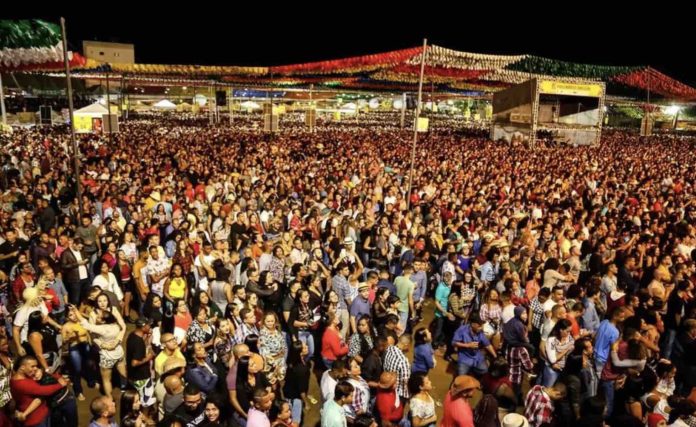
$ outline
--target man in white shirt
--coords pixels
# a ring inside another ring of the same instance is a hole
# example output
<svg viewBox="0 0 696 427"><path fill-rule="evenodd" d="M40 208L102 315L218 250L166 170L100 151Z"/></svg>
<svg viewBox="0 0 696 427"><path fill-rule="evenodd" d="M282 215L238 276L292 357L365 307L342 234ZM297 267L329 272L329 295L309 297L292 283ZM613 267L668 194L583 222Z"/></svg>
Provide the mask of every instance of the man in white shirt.
<svg viewBox="0 0 696 427"><path fill-rule="evenodd" d="M154 246L149 247L150 258L147 264L147 269L151 292L152 292L162 297L163 293L164 284L170 272L170 267L171 267L169 259L165 257L160 257L158 247Z"/></svg>

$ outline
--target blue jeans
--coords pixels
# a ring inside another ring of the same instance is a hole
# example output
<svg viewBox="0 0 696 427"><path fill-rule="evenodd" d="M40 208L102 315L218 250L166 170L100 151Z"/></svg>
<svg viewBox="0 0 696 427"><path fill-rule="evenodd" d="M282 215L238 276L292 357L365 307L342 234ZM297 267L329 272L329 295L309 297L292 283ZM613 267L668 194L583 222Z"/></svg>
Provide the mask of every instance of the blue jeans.
<svg viewBox="0 0 696 427"><path fill-rule="evenodd" d="M667 329L664 337L662 350L661 348L662 357L666 359L670 359L671 357L672 350L676 336L676 330L672 329Z"/></svg>
<svg viewBox="0 0 696 427"><path fill-rule="evenodd" d="M298 337L301 341L307 345L308 349L308 355L306 356L306 360L310 360L313 356L315 351L314 341L314 337L310 331L298 331Z"/></svg>
<svg viewBox="0 0 696 427"><path fill-rule="evenodd" d="M471 371L479 375L485 374L488 370L488 366L486 361L483 359L475 363L470 362L472 361L466 361L458 362L458 375L467 375Z"/></svg>
<svg viewBox="0 0 696 427"><path fill-rule="evenodd" d="M547 365L545 365L543 371L543 377L541 383L544 387L551 387L555 384L561 374Z"/></svg>
<svg viewBox="0 0 696 427"><path fill-rule="evenodd" d="M406 332L408 324L409 313L399 312L399 325L401 328L402 334Z"/></svg>
<svg viewBox="0 0 696 427"><path fill-rule="evenodd" d="M614 381L607 381L601 380L600 385L604 392L606 403L605 418L609 418L612 415L614 403L614 392L615 394L614 385Z"/></svg>
<svg viewBox="0 0 696 427"><path fill-rule="evenodd" d="M84 378L90 384L94 384L95 380L92 376L92 371L90 368L90 361L91 361L89 344L83 343L69 347L69 358L71 366L70 372L71 380L73 384L74 391L77 396L83 392L81 382L81 378Z"/></svg>
<svg viewBox="0 0 696 427"><path fill-rule="evenodd" d="M303 412L303 403L301 399L292 399L291 402L292 421L298 425L301 425L301 423Z"/></svg>

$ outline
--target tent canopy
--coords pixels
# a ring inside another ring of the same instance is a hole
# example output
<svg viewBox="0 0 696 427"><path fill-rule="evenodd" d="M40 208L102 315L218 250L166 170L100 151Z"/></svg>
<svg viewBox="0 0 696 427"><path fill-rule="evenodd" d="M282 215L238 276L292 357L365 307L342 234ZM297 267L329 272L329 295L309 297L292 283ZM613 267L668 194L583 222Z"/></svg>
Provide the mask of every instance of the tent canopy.
<svg viewBox="0 0 696 427"><path fill-rule="evenodd" d="M160 101L153 105L154 108L163 109L175 109L176 105L170 101L166 99L164 99Z"/></svg>
<svg viewBox="0 0 696 427"><path fill-rule="evenodd" d="M81 109L75 111L74 114L91 115L91 116L100 117L104 114L108 114L107 108L101 104L97 102L97 103L92 104Z"/></svg>

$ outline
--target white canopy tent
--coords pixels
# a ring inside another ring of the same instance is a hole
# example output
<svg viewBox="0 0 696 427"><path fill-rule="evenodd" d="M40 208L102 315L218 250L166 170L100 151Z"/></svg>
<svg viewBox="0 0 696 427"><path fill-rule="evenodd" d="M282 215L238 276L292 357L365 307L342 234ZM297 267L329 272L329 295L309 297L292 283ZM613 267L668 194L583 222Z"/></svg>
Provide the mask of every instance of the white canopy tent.
<svg viewBox="0 0 696 427"><path fill-rule="evenodd" d="M170 101L166 99L164 99L152 105L154 108L162 110L172 110L176 109L176 105Z"/></svg>

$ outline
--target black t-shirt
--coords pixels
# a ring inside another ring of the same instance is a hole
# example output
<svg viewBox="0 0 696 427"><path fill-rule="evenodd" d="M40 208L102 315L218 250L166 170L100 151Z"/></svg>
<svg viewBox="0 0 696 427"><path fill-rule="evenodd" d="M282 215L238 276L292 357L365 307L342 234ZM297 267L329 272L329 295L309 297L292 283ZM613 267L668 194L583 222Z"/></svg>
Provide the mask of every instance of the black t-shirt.
<svg viewBox="0 0 696 427"><path fill-rule="evenodd" d="M373 352L372 352L364 358L361 368L362 376L365 381L372 382L378 382L381 375L383 371L383 366L381 358Z"/></svg>
<svg viewBox="0 0 696 427"><path fill-rule="evenodd" d="M190 411L184 403L179 406L174 413L177 417L181 419L186 427L196 427L204 425L206 423L205 412L205 404L203 400L194 411Z"/></svg>
<svg viewBox="0 0 696 427"><path fill-rule="evenodd" d="M295 303L294 299L289 295L286 295L282 302L282 311L285 312L291 312L293 307L294 307Z"/></svg>
<svg viewBox="0 0 696 427"><path fill-rule="evenodd" d="M241 236L246 233L247 229L244 225L236 222L230 226L230 243L231 249L236 250L239 239L242 243L240 247L242 247L246 245L248 239Z"/></svg>
<svg viewBox="0 0 696 427"><path fill-rule="evenodd" d="M21 252L28 248L28 242L18 239L13 243L8 242L10 241L6 241L0 245L0 255L7 255L12 253L16 251ZM0 267L5 273L9 275L11 268L17 263L18 259L18 255L11 257L6 259L0 262Z"/></svg>
<svg viewBox="0 0 696 427"><path fill-rule="evenodd" d="M143 339L134 333L132 333L127 337L126 350L127 371L129 379L133 381L144 380L150 378L150 370L148 363L135 367L132 366L132 360L143 360L146 356L146 345Z"/></svg>
<svg viewBox="0 0 696 427"><path fill-rule="evenodd" d="M286 398L289 399L301 399L301 393L307 393L309 387L310 369L306 364L299 364L295 366L288 367L286 379L283 391Z"/></svg>

